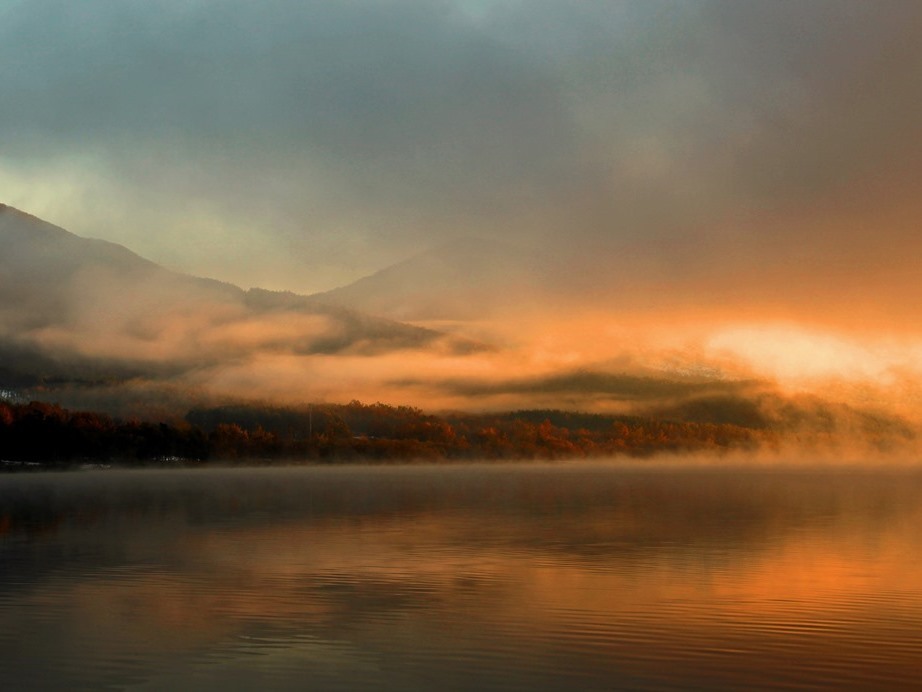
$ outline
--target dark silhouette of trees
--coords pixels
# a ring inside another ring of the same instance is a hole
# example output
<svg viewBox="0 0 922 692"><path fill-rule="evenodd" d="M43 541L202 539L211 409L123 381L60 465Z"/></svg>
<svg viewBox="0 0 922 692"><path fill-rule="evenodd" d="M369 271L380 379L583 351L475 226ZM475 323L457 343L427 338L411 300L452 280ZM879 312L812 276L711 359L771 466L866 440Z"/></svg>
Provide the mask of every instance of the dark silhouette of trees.
<svg viewBox="0 0 922 692"><path fill-rule="evenodd" d="M56 464L84 461L109 461L114 460L140 462L180 460L203 460L209 457L208 440L201 429L183 422L173 424L144 422L135 419L118 423L106 414L82 411L72 412L53 404L37 402L21 405L0 402L0 459L14 461L29 461Z"/></svg>
<svg viewBox="0 0 922 692"><path fill-rule="evenodd" d="M354 402L344 405L324 404L298 408L283 408L256 404L194 409L182 421L158 422L136 420L118 421L104 414L66 409L42 401L23 404L0 402L0 460L38 462L52 465L96 461L135 463L198 463L208 460L237 463L273 463L295 461L364 461L507 459L557 459L622 455L645 456L660 452L676 453L751 448L774 441L771 431L735 425L663 421L632 417L547 410L486 414L460 413L436 416L412 407Z"/></svg>

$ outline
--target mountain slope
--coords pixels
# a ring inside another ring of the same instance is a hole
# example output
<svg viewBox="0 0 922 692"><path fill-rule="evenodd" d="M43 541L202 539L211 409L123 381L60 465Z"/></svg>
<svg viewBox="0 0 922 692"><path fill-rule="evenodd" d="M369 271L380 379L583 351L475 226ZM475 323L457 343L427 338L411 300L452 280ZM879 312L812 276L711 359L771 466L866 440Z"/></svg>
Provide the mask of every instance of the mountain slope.
<svg viewBox="0 0 922 692"><path fill-rule="evenodd" d="M348 285L310 296L315 300L347 307L400 320L425 320L482 318L504 308L528 303L538 293L543 277L555 269L551 260L536 253L525 252L504 243L473 238L463 238L421 253Z"/></svg>
<svg viewBox="0 0 922 692"><path fill-rule="evenodd" d="M265 353L305 355L315 353L375 354L400 349L427 347L447 339L437 332L318 303L299 296L254 290L248 292L230 284L172 272L116 244L81 237L8 206L0 204L0 351L4 357L0 380L21 381L37 368L56 373L92 371L94 379L108 372L116 374L186 370Z"/></svg>
<svg viewBox="0 0 922 692"><path fill-rule="evenodd" d="M623 372L606 365L590 371L564 360L555 367L530 361L529 346L489 350L477 343L343 307L349 304L385 314L437 318L482 316L492 307L500 308L518 290L541 296L532 283L555 268L552 262L494 243L463 241L417 256L348 287L312 296L239 287L170 271L115 244L82 238L9 207L0 208L0 398L21 396L124 415L186 410L192 401L207 403L208 398L291 403L360 400L395 401L458 409L536 408L628 413L705 424L730 424L796 434L800 442L853 440L880 450L914 442L914 429L893 415L781 394L768 383ZM523 323L509 319L511 330Z"/></svg>
<svg viewBox="0 0 922 692"><path fill-rule="evenodd" d="M4 250L0 263L0 295L3 299L0 315L0 326L7 331L14 327L26 329L74 322L89 305L120 303L133 310L171 309L184 299L213 302L234 302L242 299L243 290L229 284L171 272L117 244L101 240L82 238L47 222L8 206L0 204L0 240Z"/></svg>

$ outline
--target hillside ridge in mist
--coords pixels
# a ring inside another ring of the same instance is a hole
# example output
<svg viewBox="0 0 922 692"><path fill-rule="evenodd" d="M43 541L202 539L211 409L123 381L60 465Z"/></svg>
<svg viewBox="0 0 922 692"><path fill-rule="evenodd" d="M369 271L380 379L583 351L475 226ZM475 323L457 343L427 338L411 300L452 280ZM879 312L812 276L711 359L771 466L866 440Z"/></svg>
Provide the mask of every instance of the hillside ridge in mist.
<svg viewBox="0 0 922 692"><path fill-rule="evenodd" d="M465 236L423 251L346 285L309 296L315 300L340 305L400 320L429 320L482 318L502 309L521 305L524 297L531 303L538 298L543 277L556 271L552 258L531 250L525 250L506 242Z"/></svg>
<svg viewBox="0 0 922 692"><path fill-rule="evenodd" d="M3 372L19 372L14 380L23 381L21 369L51 368L54 378L65 377L69 366L81 371L93 362L94 378L109 370L116 373L144 372L203 367L231 359L244 360L265 352L294 355L344 353L369 355L410 348L428 347L444 338L439 332L316 301L291 293L239 288L233 284L171 271L115 243L82 237L5 204L0 207L0 242L5 250L0 257L0 349L5 354ZM462 350L474 347L462 339L454 339Z"/></svg>
<svg viewBox="0 0 922 692"><path fill-rule="evenodd" d="M233 401L299 405L312 402L360 400L402 402L437 410L495 411L529 409L619 413L704 425L735 425L751 430L782 430L803 442L857 439L877 450L913 442L916 429L888 413L784 394L769 381L707 377L685 378L629 366L629 361L558 358L545 338L567 328L565 322L541 321L537 346L528 340L489 347L466 336L475 322L465 323L453 335L358 310L355 303L386 316L401 306L422 315L426 297L447 311L429 316L442 318L468 307L481 317L516 288L523 290L553 264L500 242L463 239L410 258L352 285L354 302L332 300L350 288L310 296L253 288L246 291L231 284L170 271L117 244L81 237L4 204L0 213L0 373L0 390L18 399L50 401L74 408L110 411L117 415L176 415L197 402ZM510 329L524 333L529 320L521 314L498 319ZM599 336L596 328L577 337L590 341Z"/></svg>

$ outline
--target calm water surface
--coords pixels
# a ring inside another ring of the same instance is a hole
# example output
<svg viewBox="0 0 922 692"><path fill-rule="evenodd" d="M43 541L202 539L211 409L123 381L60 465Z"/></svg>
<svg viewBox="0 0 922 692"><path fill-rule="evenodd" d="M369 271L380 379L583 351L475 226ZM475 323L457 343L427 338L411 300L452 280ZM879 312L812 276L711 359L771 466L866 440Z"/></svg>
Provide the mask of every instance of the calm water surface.
<svg viewBox="0 0 922 692"><path fill-rule="evenodd" d="M122 471L0 475L0 689L393 689L906 689L922 682L922 472L915 470L648 469L602 466L474 466L452 467L336 467L256 470Z"/></svg>

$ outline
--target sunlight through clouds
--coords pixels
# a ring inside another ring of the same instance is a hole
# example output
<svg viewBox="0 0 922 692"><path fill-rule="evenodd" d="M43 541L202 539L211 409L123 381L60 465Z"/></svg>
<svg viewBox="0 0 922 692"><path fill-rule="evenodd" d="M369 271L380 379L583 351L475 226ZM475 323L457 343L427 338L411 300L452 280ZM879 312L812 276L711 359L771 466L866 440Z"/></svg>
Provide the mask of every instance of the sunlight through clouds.
<svg viewBox="0 0 922 692"><path fill-rule="evenodd" d="M732 326L713 335L706 344L707 350L717 356L740 360L755 371L786 381L801 381L832 378L850 381L871 381L883 386L894 383L897 371L908 371L922 372L922 342L910 342L891 340L873 336L858 338L827 332L814 331L797 325L765 324Z"/></svg>

